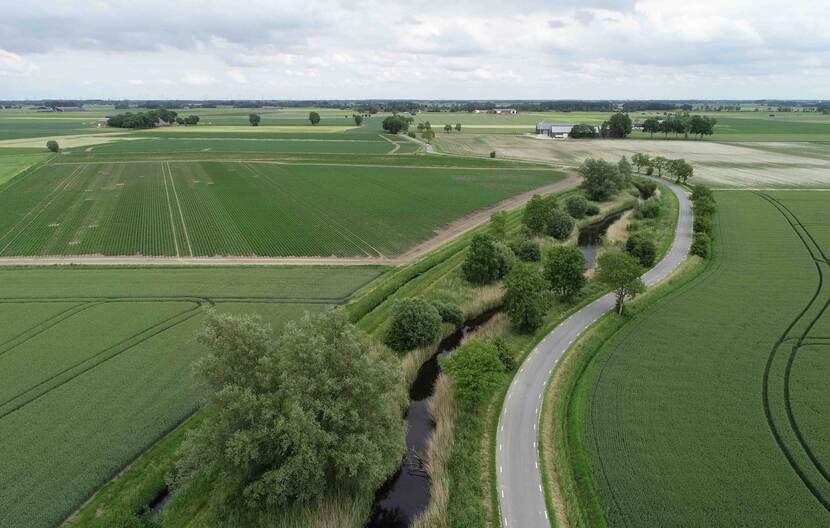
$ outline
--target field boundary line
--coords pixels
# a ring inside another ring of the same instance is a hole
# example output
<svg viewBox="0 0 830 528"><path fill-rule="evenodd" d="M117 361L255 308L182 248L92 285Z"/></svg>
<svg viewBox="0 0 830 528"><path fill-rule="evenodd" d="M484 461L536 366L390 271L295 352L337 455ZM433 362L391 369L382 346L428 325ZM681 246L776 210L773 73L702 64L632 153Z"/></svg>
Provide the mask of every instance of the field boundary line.
<svg viewBox="0 0 830 528"><path fill-rule="evenodd" d="M570 165L549 165L536 164L539 166L525 167L508 166L504 167L473 167L430 165L404 165L357 163L312 162L277 160L264 158L244 159L231 159L215 157L217 158L185 159L168 159L162 158L133 160L85 161L75 161L55 162L50 165L71 165L130 164L153 163L161 161L168 163L200 163L205 162L228 163L244 163L311 166L357 167L366 168L382 168L426 170L456 170L479 171L540 171L545 172L553 170L561 170L574 168ZM509 161L524 161L517 158ZM330 154L345 155L341 153L328 153ZM377 155L382 158L387 155ZM455 156L463 159L465 156ZM488 158L473 158L477 159L490 159ZM311 153L316 154L328 154L326 153ZM451 156L442 154L439 156Z"/></svg>
<svg viewBox="0 0 830 528"><path fill-rule="evenodd" d="M170 167L169 162L165 162L168 174L170 178L171 187L172 187L182 225L183 230L188 248L189 256L193 258L193 252L187 228L181 207L181 206L177 192Z"/></svg>
<svg viewBox="0 0 830 528"><path fill-rule="evenodd" d="M163 162L161 166L165 191L170 219L171 230L173 234L176 257L180 257L180 254L175 225L172 210L172 206L170 200L166 174Z"/></svg>
<svg viewBox="0 0 830 528"><path fill-rule="evenodd" d="M390 151L385 154L390 155L391 155L398 151L399 150L401 145L398 143L386 137L382 134L378 134L379 137L384 140L394 145L394 148Z"/></svg>

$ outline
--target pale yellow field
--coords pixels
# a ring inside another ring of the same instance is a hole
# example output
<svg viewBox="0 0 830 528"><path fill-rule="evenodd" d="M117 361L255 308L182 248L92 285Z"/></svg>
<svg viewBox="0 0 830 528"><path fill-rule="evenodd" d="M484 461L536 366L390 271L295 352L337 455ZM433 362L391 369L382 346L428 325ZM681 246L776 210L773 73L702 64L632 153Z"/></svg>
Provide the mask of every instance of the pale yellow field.
<svg viewBox="0 0 830 528"><path fill-rule="evenodd" d="M65 135L63 136L48 136L32 138L0 140L0 148L46 148L46 141L53 139L59 142L61 149L103 144L119 141L138 139L145 139L126 133L99 133L97 134Z"/></svg>
<svg viewBox="0 0 830 528"><path fill-rule="evenodd" d="M453 154L486 156L494 150L499 158L517 158L544 161L574 167L588 157L598 157L611 161L640 152L650 155L685 159L695 166L694 180L716 187L782 188L793 187L830 188L830 146L813 143L748 143L731 144L692 140L685 141L645 140L626 139L622 140L565 140L537 139L531 136L492 134L437 134L433 143L438 151Z"/></svg>

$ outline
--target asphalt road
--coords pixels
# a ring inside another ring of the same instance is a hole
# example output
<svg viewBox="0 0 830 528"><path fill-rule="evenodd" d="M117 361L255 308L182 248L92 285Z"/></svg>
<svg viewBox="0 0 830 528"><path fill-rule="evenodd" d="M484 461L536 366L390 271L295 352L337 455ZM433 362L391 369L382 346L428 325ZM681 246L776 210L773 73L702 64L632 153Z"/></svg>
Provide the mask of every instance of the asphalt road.
<svg viewBox="0 0 830 528"><path fill-rule="evenodd" d="M501 525L506 528L547 528L551 526L546 507L539 468L537 440L543 394L555 365L575 339L598 318L614 308L614 294L607 294L581 309L559 325L544 338L529 355L516 375L508 391L500 417L497 435L496 458L497 482L501 513ZM646 285L651 286L671 274L686 258L691 244L693 218L689 199L679 186L663 181L679 198L680 212L674 241L666 256L642 277Z"/></svg>

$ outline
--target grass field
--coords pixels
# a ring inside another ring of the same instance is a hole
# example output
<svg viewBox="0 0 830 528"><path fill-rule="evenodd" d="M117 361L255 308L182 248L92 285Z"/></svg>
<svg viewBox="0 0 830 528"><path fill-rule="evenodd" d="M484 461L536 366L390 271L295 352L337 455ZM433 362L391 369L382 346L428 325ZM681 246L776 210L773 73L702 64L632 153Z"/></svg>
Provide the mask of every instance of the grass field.
<svg viewBox="0 0 830 528"><path fill-rule="evenodd" d="M826 192L791 191L762 194L746 192L718 192L719 222L715 259L703 275L632 319L597 351L571 398L569 434L576 440L573 458L581 487L578 500L591 526L826 526L830 517L830 482L825 468L830 461L830 441L825 433L830 425L826 411L830 402L825 381L830 369L826 354L830 329L828 279L830 238Z"/></svg>
<svg viewBox="0 0 830 528"><path fill-rule="evenodd" d="M0 193L0 256L41 255L250 256L376 256L397 254L430 236L438 227L473 211L494 204L513 195L558 181L563 174L549 170L471 170L467 169L345 166L232 162L52 163L17 178Z"/></svg>
<svg viewBox="0 0 830 528"><path fill-rule="evenodd" d="M200 393L191 380L190 366L204 350L193 339L207 308L237 313L258 312L277 329L287 320L342 302L355 290L380 274L380 268L304 268L116 269L1 269L0 319L0 405L0 470L4 484L0 488L0 525L12 528L55 526L97 488L197 408Z"/></svg>

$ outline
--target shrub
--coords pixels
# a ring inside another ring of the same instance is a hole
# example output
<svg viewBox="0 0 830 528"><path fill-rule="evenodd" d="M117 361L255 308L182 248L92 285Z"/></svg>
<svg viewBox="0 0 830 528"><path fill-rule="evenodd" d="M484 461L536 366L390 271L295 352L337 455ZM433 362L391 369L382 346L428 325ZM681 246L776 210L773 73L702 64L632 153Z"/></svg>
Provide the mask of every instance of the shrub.
<svg viewBox="0 0 830 528"><path fill-rule="evenodd" d="M531 332L537 329L543 321L546 310L545 294L546 282L540 270L531 264L521 263L514 268L505 280L506 291L504 297L505 309L512 324L519 332Z"/></svg>
<svg viewBox="0 0 830 528"><path fill-rule="evenodd" d="M654 167L650 165L646 169L646 175L651 176L653 175L654 171Z"/></svg>
<svg viewBox="0 0 830 528"><path fill-rule="evenodd" d="M617 165L620 176L626 181L630 179L632 174L632 170L631 165L625 156L622 156Z"/></svg>
<svg viewBox="0 0 830 528"><path fill-rule="evenodd" d="M594 216L600 213L600 207L595 204L591 204L589 203L586 209L586 216Z"/></svg>
<svg viewBox="0 0 830 528"><path fill-rule="evenodd" d="M498 352L499 359L507 372L513 371L516 367L516 362L511 352L510 348L505 339L501 337L497 337L492 341Z"/></svg>
<svg viewBox="0 0 830 528"><path fill-rule="evenodd" d="M625 247L626 252L638 259L641 265L646 268L652 267L655 262L657 254L656 246L652 240L642 233L638 233L628 238Z"/></svg>
<svg viewBox="0 0 830 528"><path fill-rule="evenodd" d="M541 249L539 243L533 240L524 240L517 246L516 255L520 260L527 262L536 262L540 260L541 256Z"/></svg>
<svg viewBox="0 0 830 528"><path fill-rule="evenodd" d="M694 232L698 232L707 234L711 238L713 230L713 224L712 220L710 216L706 216L698 215L694 220L693 228Z"/></svg>
<svg viewBox="0 0 830 528"><path fill-rule="evenodd" d="M700 232L694 233L690 251L691 254L699 256L703 258L708 258L711 252L711 238L706 233Z"/></svg>
<svg viewBox="0 0 830 528"><path fill-rule="evenodd" d="M394 307L390 326L385 337L385 343L394 350L400 352L411 350L415 348L432 344L438 336L442 319L441 315L436 308L421 298L400 299Z"/></svg>
<svg viewBox="0 0 830 528"><path fill-rule="evenodd" d="M489 156L490 158L494 158L496 157L496 153L495 151L491 151Z"/></svg>
<svg viewBox="0 0 830 528"><path fill-rule="evenodd" d="M468 406L472 406L481 401L485 400L498 387L505 369L503 364L499 357L499 352L495 344L479 341L473 341L458 348L448 357L442 360L441 365L443 371L451 378L453 394L459 401Z"/></svg>
<svg viewBox="0 0 830 528"><path fill-rule="evenodd" d="M581 186L585 193L588 199L598 201L606 201L614 197L619 190L624 186L624 176L620 174L618 166L601 159L592 159L590 158L585 160L578 170L583 179Z"/></svg>
<svg viewBox="0 0 830 528"><path fill-rule="evenodd" d="M453 324L456 328L460 328L465 323L465 315L462 309L458 305L449 302L433 301L432 305L436 308L443 322Z"/></svg>
<svg viewBox="0 0 830 528"><path fill-rule="evenodd" d="M506 211L502 211L491 214L489 228L490 233L496 240L502 240L506 238L507 232L507 221L508 215Z"/></svg>
<svg viewBox="0 0 830 528"><path fill-rule="evenodd" d="M711 216L715 213L716 205L714 199L706 197L708 198L701 198L693 202L694 213L696 217L703 216Z"/></svg>
<svg viewBox="0 0 830 528"><path fill-rule="evenodd" d="M573 298L581 289L585 283L584 271L585 263L585 258L583 254L578 248L571 246L557 246L550 249L546 254L543 266L544 276L552 290L563 298Z"/></svg>
<svg viewBox="0 0 830 528"><path fill-rule="evenodd" d="M635 209L635 217L639 219L650 218L656 218L660 215L662 207L660 203L656 198L652 197L637 205Z"/></svg>
<svg viewBox="0 0 830 528"><path fill-rule="evenodd" d="M655 193L657 188L657 183L651 180L640 178L638 178L633 181L633 185L637 188L641 196L645 199L652 197Z"/></svg>
<svg viewBox="0 0 830 528"><path fill-rule="evenodd" d="M59 145L57 141L53 140L49 140L46 144L47 149L53 153L57 153L59 150Z"/></svg>
<svg viewBox="0 0 830 528"><path fill-rule="evenodd" d="M547 234L559 240L564 240L568 238L573 230L576 221L567 213L559 209L553 209L547 214L545 225Z"/></svg>
<svg viewBox="0 0 830 528"><path fill-rule="evenodd" d="M497 261L497 280L505 276L511 271L516 259L515 255L509 246L501 242L496 242L494 245L496 251Z"/></svg>
<svg viewBox="0 0 830 528"><path fill-rule="evenodd" d="M574 218L583 218L585 215L588 208L588 204L587 199L583 196L573 196L567 200L566 205L567 210L570 215Z"/></svg>

